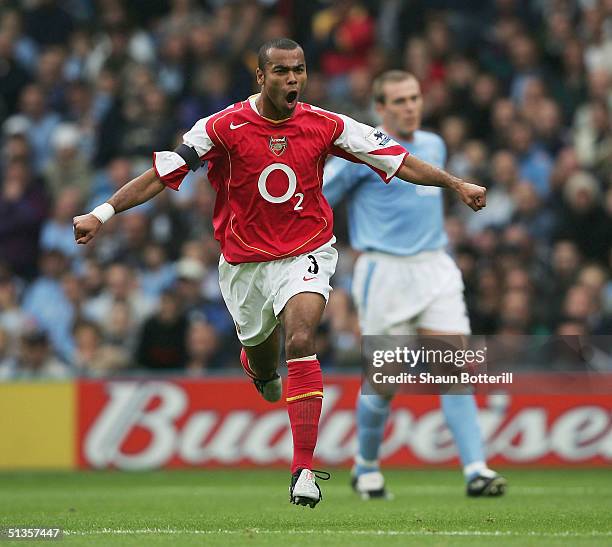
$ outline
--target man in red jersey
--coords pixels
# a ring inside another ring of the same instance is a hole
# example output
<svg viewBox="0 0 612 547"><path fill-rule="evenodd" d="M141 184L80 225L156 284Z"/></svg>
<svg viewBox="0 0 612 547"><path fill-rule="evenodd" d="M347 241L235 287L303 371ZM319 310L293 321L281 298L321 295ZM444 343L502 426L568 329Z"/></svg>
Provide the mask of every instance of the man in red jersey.
<svg viewBox="0 0 612 547"><path fill-rule="evenodd" d="M256 74L261 93L196 122L176 151L154 152L153 167L129 182L91 213L74 218L75 240L86 245L111 216L149 200L168 186L176 191L187 173L208 161L208 177L217 194L213 217L214 232L222 251L219 264L220 286L227 306L235 322L238 336L243 346L241 364L265 399L274 403L282 397L281 379L277 372L280 347L280 324L284 330L284 344L288 369L286 398L294 445L290 502L314 507L322 497L311 468L316 443L323 393L322 373L315 352L315 334L331 288L328 281L335 271L337 255L334 245L332 212L322 193L323 166L329 153L370 166L386 183L395 176L418 184L451 188L475 211L485 206L485 189L463 181L414 157L383 132L340 115L298 101L307 79L303 48L290 39L276 39L261 46Z"/></svg>

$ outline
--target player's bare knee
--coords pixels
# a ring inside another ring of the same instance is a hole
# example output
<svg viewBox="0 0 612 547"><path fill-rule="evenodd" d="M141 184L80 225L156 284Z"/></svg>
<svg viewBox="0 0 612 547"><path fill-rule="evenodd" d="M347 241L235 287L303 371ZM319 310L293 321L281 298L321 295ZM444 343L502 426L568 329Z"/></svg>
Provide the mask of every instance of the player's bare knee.
<svg viewBox="0 0 612 547"><path fill-rule="evenodd" d="M312 355L316 352L315 347L315 338L313 333L306 329L301 329L287 334L285 344L285 351L287 359L294 359L307 356Z"/></svg>

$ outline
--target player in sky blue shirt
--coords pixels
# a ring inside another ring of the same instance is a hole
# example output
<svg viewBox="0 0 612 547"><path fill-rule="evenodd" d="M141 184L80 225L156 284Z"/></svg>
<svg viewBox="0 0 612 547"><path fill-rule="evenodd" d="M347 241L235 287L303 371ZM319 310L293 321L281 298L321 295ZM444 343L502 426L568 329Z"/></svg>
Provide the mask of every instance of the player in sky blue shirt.
<svg viewBox="0 0 612 547"><path fill-rule="evenodd" d="M385 188L368 168L339 158L333 158L325 165L324 180L324 194L331 206L335 207L346 195L348 208L348 224L351 247L361 251L379 251L401 256L414 255L423 251L445 248L447 244L447 237L444 228L442 189L438 187L427 187L408 184L395 177ZM416 129L412 141L396 140L412 154L437 167L443 168L446 160L446 150L443 140L436 134Z"/></svg>
<svg viewBox="0 0 612 547"><path fill-rule="evenodd" d="M445 232L442 189L435 187L419 187L395 178L386 187L366 168L335 157L325 165L323 192L332 208L345 198L347 202L350 245L362 253L357 261L353 278L353 294L363 335L406 334L470 334L470 327L463 295L463 283L459 269L445 251L447 236ZM377 129L389 135L412 154L442 169L446 161L446 150L443 140L438 135L420 129L422 98L418 82L411 74L401 71L389 71L376 79L373 86L374 101L384 124ZM504 494L506 480L487 467L474 396L467 394L442 394L441 403L446 421L457 445L467 485L467 495L475 496ZM358 451L353 474L353 487L365 499L388 496L380 469L378 456L390 405L390 398L368 391L359 395L357 406Z"/></svg>

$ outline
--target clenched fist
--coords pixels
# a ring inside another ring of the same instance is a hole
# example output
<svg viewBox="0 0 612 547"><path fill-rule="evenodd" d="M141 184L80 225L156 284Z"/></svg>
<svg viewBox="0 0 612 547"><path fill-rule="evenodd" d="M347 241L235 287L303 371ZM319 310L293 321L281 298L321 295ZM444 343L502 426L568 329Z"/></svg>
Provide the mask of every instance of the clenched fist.
<svg viewBox="0 0 612 547"><path fill-rule="evenodd" d="M97 233L102 225L99 219L91 213L83 215L77 216L73 218L73 227L75 239L77 244L87 244Z"/></svg>
<svg viewBox="0 0 612 547"><path fill-rule="evenodd" d="M486 188L467 182L462 182L457 190L463 202L475 211L478 211L486 206Z"/></svg>

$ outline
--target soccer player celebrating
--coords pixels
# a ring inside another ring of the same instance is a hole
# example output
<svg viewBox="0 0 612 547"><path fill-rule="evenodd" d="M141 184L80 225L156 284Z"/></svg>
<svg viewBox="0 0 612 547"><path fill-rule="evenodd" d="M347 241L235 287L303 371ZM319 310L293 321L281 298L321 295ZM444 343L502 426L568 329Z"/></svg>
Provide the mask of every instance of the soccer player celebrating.
<svg viewBox="0 0 612 547"><path fill-rule="evenodd" d="M198 169L204 161L208 163L208 177L217 194L213 216L214 236L220 242L219 280L223 297L233 318L243 348L240 359L244 369L266 401L275 402L281 398L281 380L277 372L280 342L279 324L284 328L284 345L288 368L286 397L294 447L289 501L314 507L322 497L311 468L317 438L323 393L322 373L315 352L315 334L331 289L329 282L337 263L332 212L322 193L323 166L329 153L369 166L386 183L396 176L419 184L452 188L475 211L485 206L485 189L461 180L410 155L386 134L349 118L298 102L307 80L304 51L296 42L284 38L265 43L260 49L256 77L262 92L197 122L174 151L154 152L153 167L129 182L91 213L73 218L77 244L87 244L112 215L145 202L167 187L177 190L188 171Z"/></svg>
<svg viewBox="0 0 612 547"><path fill-rule="evenodd" d="M459 269L444 250L448 240L443 225L443 202L440 188L415 186L394 180L385 188L377 182L368 169L335 158L326 164L323 193L332 206L348 194L349 232L352 247L363 252L356 262L353 283L353 296L357 306L362 334L369 335L409 334L432 335L468 335L470 330L463 293L464 286ZM395 70L384 73L373 82L373 93L377 111L382 120L382 131L394 138L411 153L437 166L444 166L446 154L444 143L438 135L419 129L423 103L419 83L412 74ZM467 484L467 495L502 495L507 481L486 466L474 395L466 393L441 395L442 410L459 451ZM388 496L379 467L378 455L389 410L390 399L381 395L360 393L357 404L358 450L353 471L353 487L365 499Z"/></svg>

